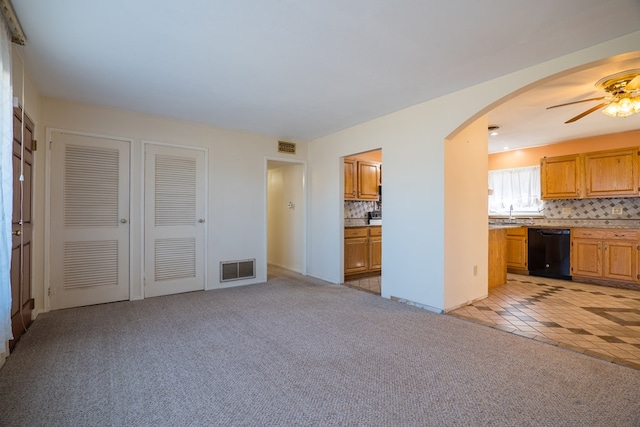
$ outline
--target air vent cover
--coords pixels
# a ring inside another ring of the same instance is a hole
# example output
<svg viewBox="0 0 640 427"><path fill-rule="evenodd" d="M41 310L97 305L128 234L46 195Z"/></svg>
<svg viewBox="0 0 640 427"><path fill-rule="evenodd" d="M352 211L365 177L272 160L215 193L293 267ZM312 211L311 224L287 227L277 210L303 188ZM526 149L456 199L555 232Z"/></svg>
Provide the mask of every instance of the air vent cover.
<svg viewBox="0 0 640 427"><path fill-rule="evenodd" d="M247 259L249 260L224 261L220 263L220 281L224 282L236 280L247 279L256 277L255 268L255 259Z"/></svg>
<svg viewBox="0 0 640 427"><path fill-rule="evenodd" d="M295 154L296 152L296 144L291 142L278 141L278 152L283 153L291 154Z"/></svg>

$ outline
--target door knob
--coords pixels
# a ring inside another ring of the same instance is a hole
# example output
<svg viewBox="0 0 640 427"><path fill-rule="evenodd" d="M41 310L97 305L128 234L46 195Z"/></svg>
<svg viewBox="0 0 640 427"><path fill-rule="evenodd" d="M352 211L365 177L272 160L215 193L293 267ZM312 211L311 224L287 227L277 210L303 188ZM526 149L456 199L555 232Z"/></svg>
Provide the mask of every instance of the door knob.
<svg viewBox="0 0 640 427"><path fill-rule="evenodd" d="M128 222L127 219L123 218L119 221L123 224L126 224Z"/></svg>
<svg viewBox="0 0 640 427"><path fill-rule="evenodd" d="M21 236L22 232L21 230L17 230L11 233L16 236Z"/></svg>
<svg viewBox="0 0 640 427"><path fill-rule="evenodd" d="M205 219L202 219L202 218L197 221L200 223L204 223L205 221Z"/></svg>

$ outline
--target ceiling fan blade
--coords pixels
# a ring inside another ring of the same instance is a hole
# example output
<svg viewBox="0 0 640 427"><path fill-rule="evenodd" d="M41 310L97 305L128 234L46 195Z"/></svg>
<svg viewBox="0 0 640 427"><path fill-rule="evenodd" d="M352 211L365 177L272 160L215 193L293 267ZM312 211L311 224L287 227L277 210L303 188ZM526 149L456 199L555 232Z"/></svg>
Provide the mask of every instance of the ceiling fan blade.
<svg viewBox="0 0 640 427"><path fill-rule="evenodd" d="M581 100L552 106L546 108L546 109L550 109L564 106L576 104L586 102L598 100L602 100L606 98L604 95L603 97L599 97Z"/></svg>
<svg viewBox="0 0 640 427"><path fill-rule="evenodd" d="M625 87L626 92L627 91L631 91L640 90L640 75L634 77Z"/></svg>
<svg viewBox="0 0 640 427"><path fill-rule="evenodd" d="M576 121L593 112L609 104L606 102L593 107L574 117L565 122L565 124L571 123Z"/></svg>

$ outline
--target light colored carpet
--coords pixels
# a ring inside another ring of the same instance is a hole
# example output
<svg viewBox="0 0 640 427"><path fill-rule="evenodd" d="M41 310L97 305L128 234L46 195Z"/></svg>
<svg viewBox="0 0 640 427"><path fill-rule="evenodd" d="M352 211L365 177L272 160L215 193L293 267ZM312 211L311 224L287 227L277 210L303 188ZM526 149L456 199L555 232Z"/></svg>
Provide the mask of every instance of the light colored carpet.
<svg viewBox="0 0 640 427"><path fill-rule="evenodd" d="M287 426L292 425L481 426L640 426L640 371L607 362L445 315L435 314L359 291L281 272L264 284L57 311L39 316L0 372L0 425L22 426L125 426Z"/></svg>

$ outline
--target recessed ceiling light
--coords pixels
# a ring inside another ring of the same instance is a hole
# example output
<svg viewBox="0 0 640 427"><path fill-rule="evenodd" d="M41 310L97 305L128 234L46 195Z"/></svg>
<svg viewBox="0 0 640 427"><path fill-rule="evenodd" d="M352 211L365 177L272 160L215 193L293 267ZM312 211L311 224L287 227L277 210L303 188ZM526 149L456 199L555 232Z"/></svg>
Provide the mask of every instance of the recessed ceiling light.
<svg viewBox="0 0 640 427"><path fill-rule="evenodd" d="M488 130L491 136L495 136L498 135L498 132L497 132L500 127L497 125L489 125L488 128Z"/></svg>
<svg viewBox="0 0 640 427"><path fill-rule="evenodd" d="M503 150L508 150L509 148L510 147L507 146L503 147Z"/></svg>
<svg viewBox="0 0 640 427"><path fill-rule="evenodd" d="M498 132L494 131L490 133L491 136L495 136L498 135Z"/></svg>

